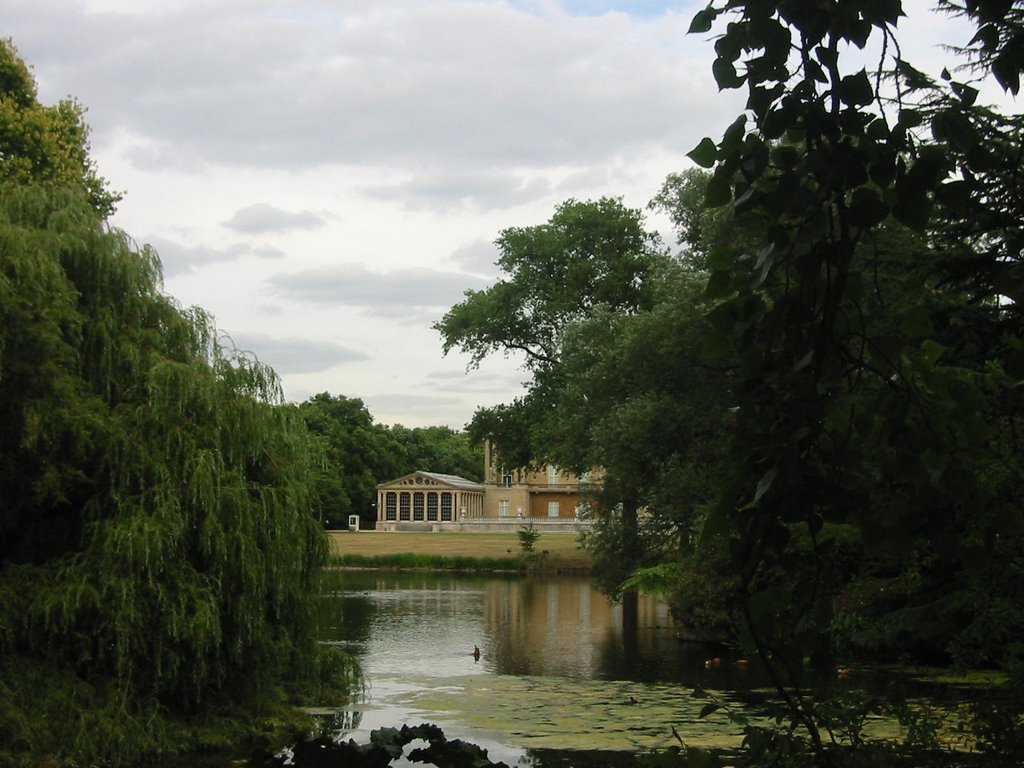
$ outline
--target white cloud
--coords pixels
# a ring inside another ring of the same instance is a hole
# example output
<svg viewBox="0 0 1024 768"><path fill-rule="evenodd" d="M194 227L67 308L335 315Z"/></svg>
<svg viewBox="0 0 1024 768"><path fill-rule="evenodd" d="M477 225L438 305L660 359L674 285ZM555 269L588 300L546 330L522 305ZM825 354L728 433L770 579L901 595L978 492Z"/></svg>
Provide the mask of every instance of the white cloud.
<svg viewBox="0 0 1024 768"><path fill-rule="evenodd" d="M238 210L224 224L229 228L240 232L251 233L262 233L295 229L316 229L324 224L324 218L310 211L306 210L296 212L283 210L265 203L257 203Z"/></svg>
<svg viewBox="0 0 1024 768"><path fill-rule="evenodd" d="M339 344L299 337L283 338L275 337L264 334L240 332L230 335L237 349L253 353L261 361L270 365L280 375L299 373L319 373L344 364L367 360L371 357L363 352L351 349Z"/></svg>
<svg viewBox="0 0 1024 768"><path fill-rule="evenodd" d="M155 246L163 259L168 290L184 305L198 304L277 369L292 400L324 391L362 397L378 421L462 426L478 406L509 400L522 390L514 362L499 359L466 376L464 358L441 355L440 338L429 326L469 288L481 288L496 277L494 241L503 228L544 223L563 199L621 195L629 206L644 207L668 173L688 166L685 155L704 136L719 137L742 107L742 93L719 93L710 75L713 47L709 36L686 36L690 17L705 1L590 0L5 0L4 26L39 80L40 99L51 103L71 92L87 107L98 171L128 193L112 223ZM935 56L924 41L936 27L949 31L949 20L919 22L916 5L905 44Z"/></svg>

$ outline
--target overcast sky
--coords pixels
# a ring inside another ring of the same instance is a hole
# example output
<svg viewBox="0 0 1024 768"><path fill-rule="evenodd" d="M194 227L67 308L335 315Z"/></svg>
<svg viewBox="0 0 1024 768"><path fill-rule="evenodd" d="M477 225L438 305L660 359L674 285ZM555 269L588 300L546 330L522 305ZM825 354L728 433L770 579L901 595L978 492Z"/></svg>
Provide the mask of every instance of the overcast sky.
<svg viewBox="0 0 1024 768"><path fill-rule="evenodd" d="M363 399L378 423L463 427L477 407L510 401L520 390L524 376L511 361L493 360L468 373L463 356L444 356L433 323L469 289L483 288L496 278L494 241L502 228L544 223L560 200L620 196L632 207L645 207L668 173L688 167L685 155L705 134L717 138L741 109L737 93L719 94L710 75L713 51L709 36L686 36L692 14L706 3L606 0L4 0L3 27L37 77L41 102L52 103L71 93L88 109L94 159L112 188L126 193L112 224L156 248L163 261L166 291L183 304L203 306L237 345L275 367L292 402L324 391ZM925 14L926 0L911 0L905 47L937 59L936 39L950 40L951 22Z"/></svg>

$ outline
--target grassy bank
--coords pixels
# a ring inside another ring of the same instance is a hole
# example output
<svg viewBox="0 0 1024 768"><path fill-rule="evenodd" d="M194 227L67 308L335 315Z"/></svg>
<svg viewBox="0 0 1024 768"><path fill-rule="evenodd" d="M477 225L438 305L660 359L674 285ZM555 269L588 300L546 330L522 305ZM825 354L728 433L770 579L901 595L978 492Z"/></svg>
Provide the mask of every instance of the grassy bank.
<svg viewBox="0 0 1024 768"><path fill-rule="evenodd" d="M591 556L579 548L576 535L565 533L544 533L535 544L535 551L532 555L522 552L517 534L511 533L333 531L328 534L334 563L342 566L476 570L522 570L537 569L557 571L585 571L591 568Z"/></svg>

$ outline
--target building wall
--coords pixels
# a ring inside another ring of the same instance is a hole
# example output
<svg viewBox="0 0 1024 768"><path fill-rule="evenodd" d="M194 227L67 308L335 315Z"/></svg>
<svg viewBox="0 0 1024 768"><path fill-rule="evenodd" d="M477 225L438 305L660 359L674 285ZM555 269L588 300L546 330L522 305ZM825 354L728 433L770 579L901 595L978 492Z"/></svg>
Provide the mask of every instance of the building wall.
<svg viewBox="0 0 1024 768"><path fill-rule="evenodd" d="M484 481L482 485L459 478L419 471L378 486L377 528L397 530L447 528L455 524L482 520L506 523L527 520L570 523L576 520L579 509L588 502L585 483L581 489L580 477L549 466L533 469L506 469L489 446L485 444ZM551 516L552 505L557 503L557 516Z"/></svg>
<svg viewBox="0 0 1024 768"><path fill-rule="evenodd" d="M499 455L486 442L484 452L485 459L484 476L484 518L501 518L502 502L508 502L509 517L518 518L520 511L525 519L549 519L549 504L558 502L558 519L575 520L579 508L587 502L585 487L581 489L581 478L576 475L550 466L535 468L510 468L503 466Z"/></svg>

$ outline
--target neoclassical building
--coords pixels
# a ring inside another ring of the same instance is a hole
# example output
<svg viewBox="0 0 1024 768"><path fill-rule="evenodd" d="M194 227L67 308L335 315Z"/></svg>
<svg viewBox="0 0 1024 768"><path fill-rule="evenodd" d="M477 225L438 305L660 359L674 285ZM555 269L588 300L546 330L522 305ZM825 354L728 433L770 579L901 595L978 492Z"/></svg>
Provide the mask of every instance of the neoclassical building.
<svg viewBox="0 0 1024 768"><path fill-rule="evenodd" d="M377 486L378 495L376 529L381 530L491 530L514 529L528 523L550 530L577 530L588 526L590 517L590 496L594 489L588 476L579 477L551 465L540 468L506 468L489 445L485 444L483 485L458 476L421 471L417 471Z"/></svg>
<svg viewBox="0 0 1024 768"><path fill-rule="evenodd" d="M377 528L406 528L409 523L418 528L470 519L481 518L484 506L484 486L459 476L417 471L378 486L377 519Z"/></svg>

